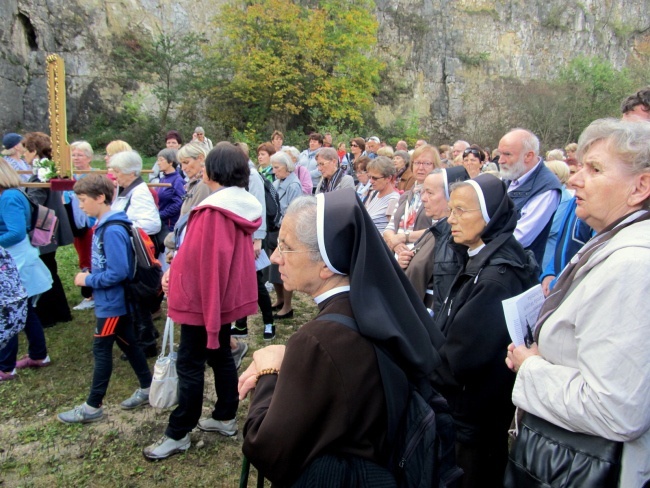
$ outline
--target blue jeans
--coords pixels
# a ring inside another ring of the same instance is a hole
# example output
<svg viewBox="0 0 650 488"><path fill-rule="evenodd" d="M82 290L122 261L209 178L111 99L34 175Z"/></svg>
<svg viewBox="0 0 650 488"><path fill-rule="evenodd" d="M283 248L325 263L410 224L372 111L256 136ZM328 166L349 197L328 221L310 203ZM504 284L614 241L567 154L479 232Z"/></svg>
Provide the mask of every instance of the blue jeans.
<svg viewBox="0 0 650 488"><path fill-rule="evenodd" d="M137 346L133 323L128 314L120 317L98 318L93 342L94 370L90 393L86 402L90 407L99 408L102 404L112 374L113 360L112 354L113 344L117 341L118 346L125 354L140 383L140 388L150 388L152 376L143 351Z"/></svg>
<svg viewBox="0 0 650 488"><path fill-rule="evenodd" d="M215 380L216 393L218 398L212 413L212 418L216 420L231 420L235 418L239 403L238 394L238 377L230 346L230 324L221 325L219 336L219 350L207 349L207 334L205 326L181 325L181 336L177 359L177 372L179 380L179 404L170 415L169 422L165 434L172 439L180 440L196 426L200 418L203 404L205 365L206 361L213 371Z"/></svg>
<svg viewBox="0 0 650 488"><path fill-rule="evenodd" d="M43 328L35 309L32 305L32 297L28 301L28 309L24 331L28 340L28 354L31 359L39 360L47 358L47 351L45 338ZM0 371L11 373L15 368L19 344L18 335L15 335L0 352Z"/></svg>

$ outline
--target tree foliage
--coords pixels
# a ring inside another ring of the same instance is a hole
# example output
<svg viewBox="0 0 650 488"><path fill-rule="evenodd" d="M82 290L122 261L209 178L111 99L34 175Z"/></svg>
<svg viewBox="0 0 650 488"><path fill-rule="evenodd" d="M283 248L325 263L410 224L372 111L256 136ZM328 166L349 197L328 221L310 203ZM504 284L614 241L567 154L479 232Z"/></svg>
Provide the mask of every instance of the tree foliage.
<svg viewBox="0 0 650 488"><path fill-rule="evenodd" d="M205 42L205 38L195 33L178 34L161 32L153 38L149 38L134 32L128 32L113 40L114 47L113 57L119 69L119 73L128 81L137 81L144 82L150 85L153 93L159 103L159 113L161 128L166 126L170 112L175 105L180 103L193 87L191 81L201 61L202 52L201 47Z"/></svg>
<svg viewBox="0 0 650 488"><path fill-rule="evenodd" d="M365 113L371 110L379 79L380 62L372 57L371 51L376 42L377 21L372 13L374 6L370 0L322 0L311 8L287 0L257 0L244 5L225 5L213 23L223 36L208 52L210 75L204 78L212 109L212 116L221 119L226 126L241 128L252 122L255 126L284 129L296 125L311 126L334 125L339 127L362 122Z"/></svg>

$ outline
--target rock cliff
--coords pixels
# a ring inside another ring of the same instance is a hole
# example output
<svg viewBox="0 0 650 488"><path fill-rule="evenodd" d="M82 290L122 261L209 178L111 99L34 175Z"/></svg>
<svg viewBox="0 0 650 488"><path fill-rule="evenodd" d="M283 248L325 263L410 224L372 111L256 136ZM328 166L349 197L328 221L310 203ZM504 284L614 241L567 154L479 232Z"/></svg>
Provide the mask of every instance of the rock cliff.
<svg viewBox="0 0 650 488"><path fill-rule="evenodd" d="M391 124L397 118L414 120L432 133L451 137L468 132L472 118L481 116L474 101L499 80L552 77L557 68L579 54L602 57L621 67L640 43L648 43L650 36L650 8L647 0L527 0L494 1L486 0L375 0L380 24L376 54L388 62L374 114L380 124ZM211 33L207 22L222 2L203 0L4 0L0 5L0 95L0 133L15 129L42 130L47 128L47 103L45 71L45 56L55 52L65 58L68 104L68 123L71 131L82 132L92 111L117 109L127 87L114 81L110 74L111 37L127 30L140 30L154 35L164 29L176 31L204 28L208 37Z"/></svg>

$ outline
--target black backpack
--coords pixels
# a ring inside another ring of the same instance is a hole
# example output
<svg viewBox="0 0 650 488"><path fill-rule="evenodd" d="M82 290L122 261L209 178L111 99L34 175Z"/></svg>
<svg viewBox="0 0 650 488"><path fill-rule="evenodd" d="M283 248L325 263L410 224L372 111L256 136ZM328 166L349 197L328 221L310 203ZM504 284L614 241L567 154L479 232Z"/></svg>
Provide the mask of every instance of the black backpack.
<svg viewBox="0 0 650 488"><path fill-rule="evenodd" d="M266 220L267 232L275 232L279 230L282 218L282 216L279 197L275 188L271 182L262 175L262 179L264 184L264 188L266 211Z"/></svg>
<svg viewBox="0 0 650 488"><path fill-rule="evenodd" d="M145 309L154 310L158 308L163 298L161 280L163 272L160 264L156 258L154 244L150 237L141 229L122 221L109 221L104 226L104 233L106 228L112 225L119 225L127 230L134 253L134 275L124 283L125 295L127 302L138 303Z"/></svg>
<svg viewBox="0 0 650 488"><path fill-rule="evenodd" d="M378 346L374 344L387 402L388 424L388 444L390 448L388 468L394 475L398 488L434 488L454 487L464 472L456 465L455 452L455 432L454 423L447 402L433 387L428 380L417 386L409 381L401 368ZM317 319L337 322L359 333L357 322L348 316L337 314L325 314Z"/></svg>

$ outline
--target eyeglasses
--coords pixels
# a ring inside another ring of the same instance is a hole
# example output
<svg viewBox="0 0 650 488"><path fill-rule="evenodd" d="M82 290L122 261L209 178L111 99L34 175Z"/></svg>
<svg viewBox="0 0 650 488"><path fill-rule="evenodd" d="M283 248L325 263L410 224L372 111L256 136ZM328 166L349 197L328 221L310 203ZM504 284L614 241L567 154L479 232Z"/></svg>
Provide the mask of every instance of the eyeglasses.
<svg viewBox="0 0 650 488"><path fill-rule="evenodd" d="M465 149L463 153L463 157L467 156L470 154L471 154L478 158L479 159L481 159L482 155L482 154L479 150L472 148L467 148L469 149Z"/></svg>
<svg viewBox="0 0 650 488"><path fill-rule="evenodd" d="M413 162L414 166L419 166L430 167L434 166L434 163L432 162Z"/></svg>
<svg viewBox="0 0 650 488"><path fill-rule="evenodd" d="M460 207L450 208L448 207L449 214L461 219L465 213L470 212L479 211L482 209L464 209Z"/></svg>
<svg viewBox="0 0 650 488"><path fill-rule="evenodd" d="M359 145L355 143L351 143L350 146L353 147L359 147Z"/></svg>
<svg viewBox="0 0 650 488"><path fill-rule="evenodd" d="M293 250L283 249L283 244L279 242L278 243L276 250L277 249L281 255L282 255L290 253L302 253L311 252L308 250Z"/></svg>
<svg viewBox="0 0 650 488"><path fill-rule="evenodd" d="M374 176L369 176L369 179L373 181L376 181L386 178L385 176L378 177Z"/></svg>

